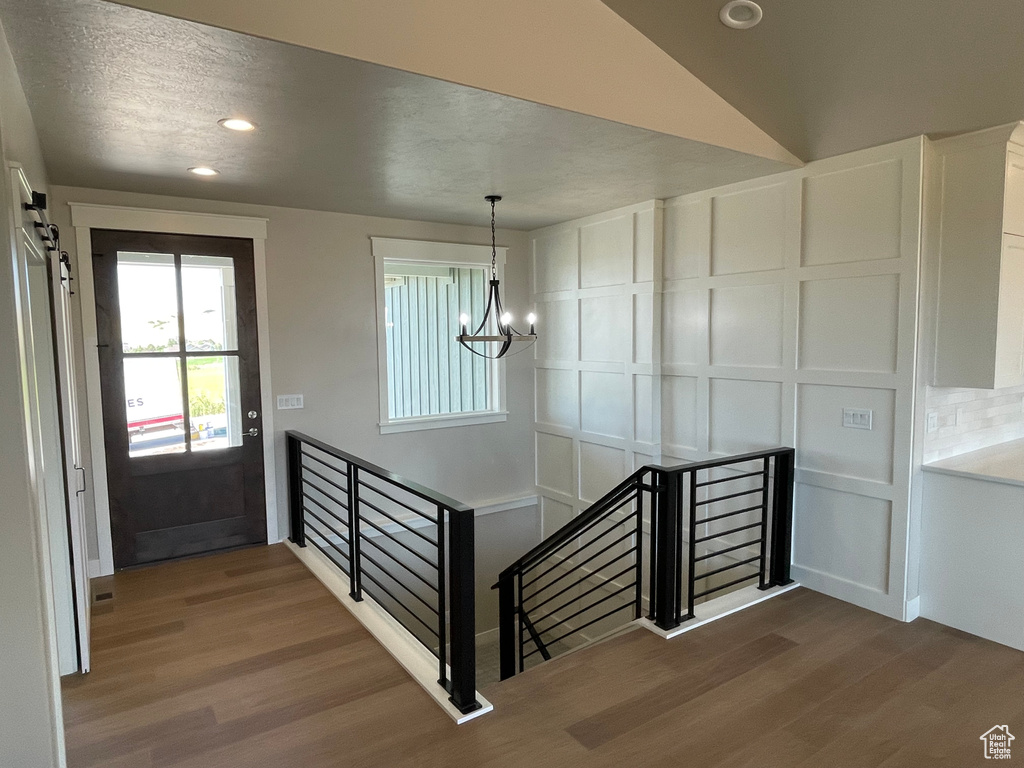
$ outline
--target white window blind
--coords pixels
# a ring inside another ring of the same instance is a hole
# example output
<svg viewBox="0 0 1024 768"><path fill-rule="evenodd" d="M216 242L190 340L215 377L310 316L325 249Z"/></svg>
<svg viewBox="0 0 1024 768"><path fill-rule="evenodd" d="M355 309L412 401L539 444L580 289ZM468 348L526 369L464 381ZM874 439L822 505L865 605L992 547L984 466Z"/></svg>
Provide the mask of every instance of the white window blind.
<svg viewBox="0 0 1024 768"><path fill-rule="evenodd" d="M493 410L490 378L493 370L488 360L471 353L453 339L459 332L459 316L463 311L475 319L483 316L488 274L487 269L477 267L397 264L384 261L385 322L389 419L402 419Z"/></svg>

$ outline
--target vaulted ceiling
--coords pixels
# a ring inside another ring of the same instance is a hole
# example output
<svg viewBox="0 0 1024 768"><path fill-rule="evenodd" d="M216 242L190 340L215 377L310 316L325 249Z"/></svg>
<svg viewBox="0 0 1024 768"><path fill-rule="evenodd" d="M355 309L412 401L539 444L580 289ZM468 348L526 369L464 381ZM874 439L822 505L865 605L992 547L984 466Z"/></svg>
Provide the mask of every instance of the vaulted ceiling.
<svg viewBox="0 0 1024 768"><path fill-rule="evenodd" d="M724 0L603 0L611 8L780 143L806 162L917 135L958 133L1024 119L1024 0L757 0L765 12L762 22L750 30L727 29L717 18Z"/></svg>

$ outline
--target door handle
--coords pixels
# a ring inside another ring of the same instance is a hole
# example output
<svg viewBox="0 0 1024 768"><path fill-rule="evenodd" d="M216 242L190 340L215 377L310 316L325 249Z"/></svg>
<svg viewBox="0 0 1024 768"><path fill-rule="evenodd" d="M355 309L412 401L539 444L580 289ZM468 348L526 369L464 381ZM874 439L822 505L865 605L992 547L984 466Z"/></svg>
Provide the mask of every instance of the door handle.
<svg viewBox="0 0 1024 768"><path fill-rule="evenodd" d="M257 427L252 427L243 434L252 437L256 437L259 435L259 431Z"/></svg>
<svg viewBox="0 0 1024 768"><path fill-rule="evenodd" d="M74 465L74 470L82 472L82 487L75 491L76 495L79 495L83 493L87 490L87 486L86 473L84 467L76 465Z"/></svg>

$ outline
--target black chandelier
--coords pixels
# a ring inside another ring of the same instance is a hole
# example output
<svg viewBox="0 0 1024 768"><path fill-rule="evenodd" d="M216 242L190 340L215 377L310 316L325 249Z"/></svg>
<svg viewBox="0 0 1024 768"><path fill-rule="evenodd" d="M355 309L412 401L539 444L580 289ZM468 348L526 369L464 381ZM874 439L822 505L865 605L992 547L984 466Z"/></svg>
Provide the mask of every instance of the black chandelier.
<svg viewBox="0 0 1024 768"><path fill-rule="evenodd" d="M486 308L480 324L472 334L467 333L467 327L470 321L468 314L462 313L459 319L461 333L454 338L473 354L493 359L504 357L511 347L513 342L536 342L535 316L532 312L526 318L529 328L529 334L522 334L511 325L513 319L511 314L503 309L496 270L495 209L495 204L502 199L500 195L489 195L484 198L491 204L491 220L492 252L491 273ZM498 343L497 354L488 354L485 347L481 350L469 345L473 343ZM493 313L497 335L488 335L482 332L491 327Z"/></svg>

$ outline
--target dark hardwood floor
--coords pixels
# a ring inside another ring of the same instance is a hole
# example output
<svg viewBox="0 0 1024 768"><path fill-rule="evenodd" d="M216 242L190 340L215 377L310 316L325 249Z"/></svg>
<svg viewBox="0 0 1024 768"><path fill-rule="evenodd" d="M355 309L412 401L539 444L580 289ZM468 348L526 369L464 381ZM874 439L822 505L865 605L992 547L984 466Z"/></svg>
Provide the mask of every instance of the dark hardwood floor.
<svg viewBox="0 0 1024 768"><path fill-rule="evenodd" d="M158 566L94 581L94 591L114 596L95 605L93 672L64 681L65 717L70 768L311 768L469 766L654 766L851 766L986 766L979 736L995 724L1006 724L1019 738L1015 760L1024 761L1024 654L923 620L905 625L802 588L669 641L639 630L550 663L486 690L496 712L457 727L283 546L278 545Z"/></svg>

